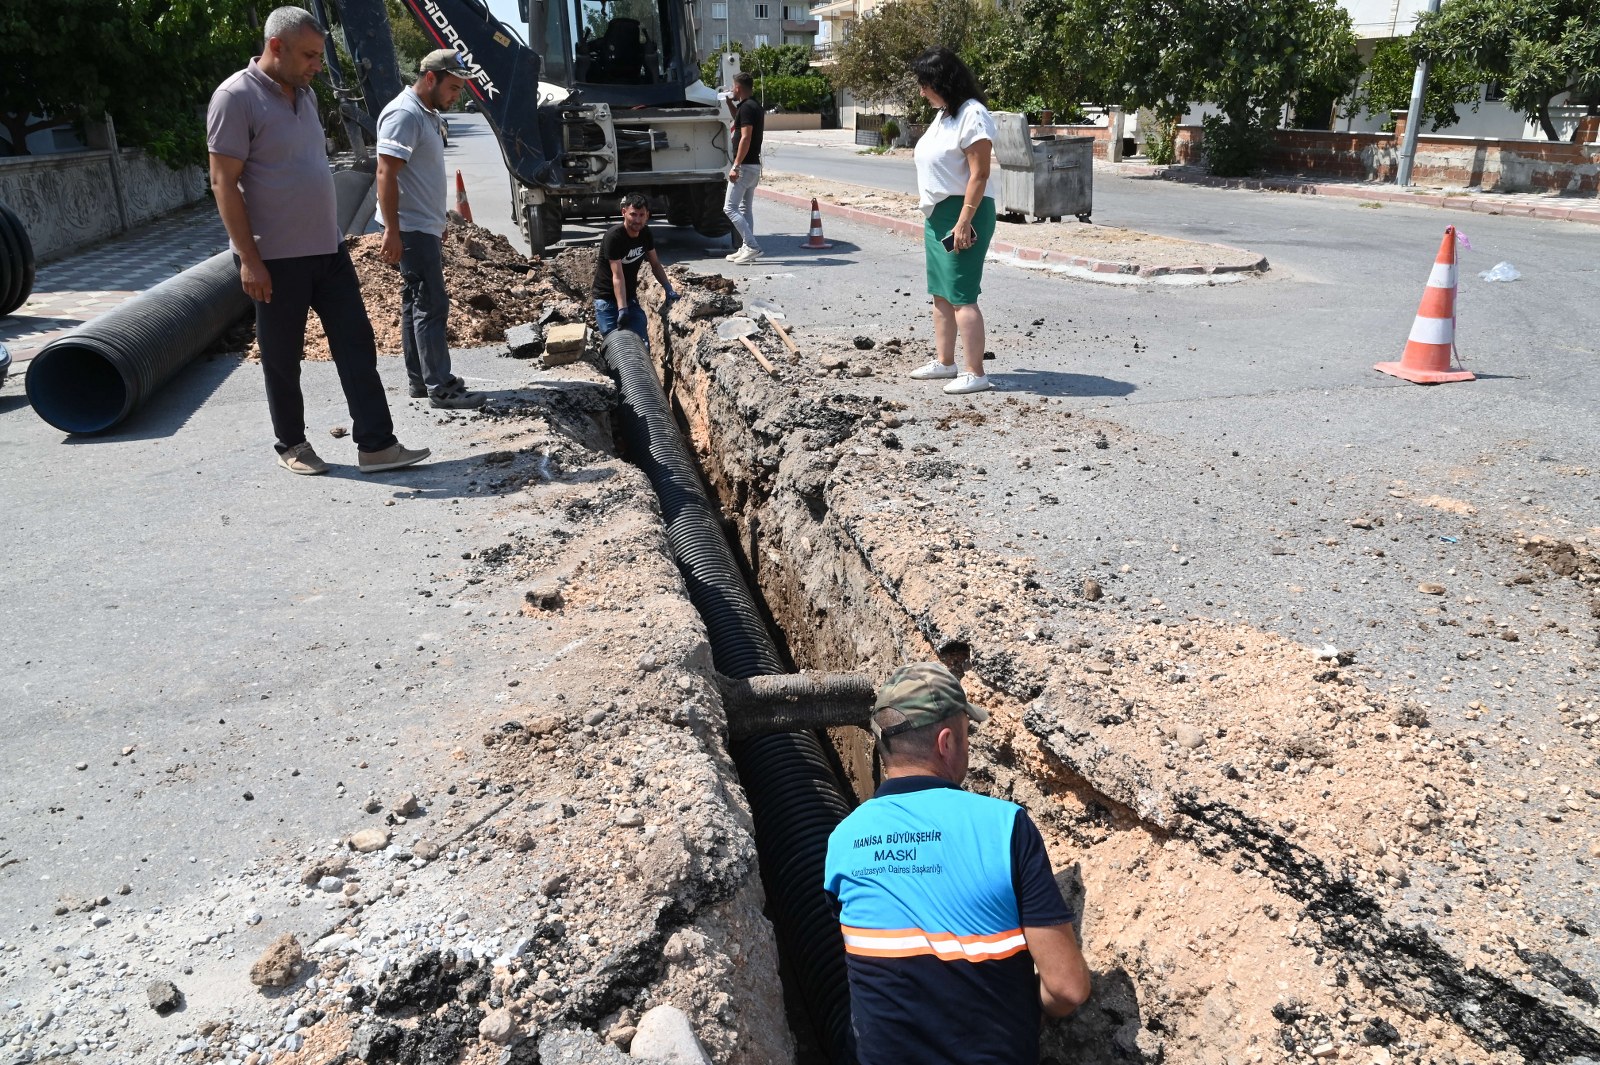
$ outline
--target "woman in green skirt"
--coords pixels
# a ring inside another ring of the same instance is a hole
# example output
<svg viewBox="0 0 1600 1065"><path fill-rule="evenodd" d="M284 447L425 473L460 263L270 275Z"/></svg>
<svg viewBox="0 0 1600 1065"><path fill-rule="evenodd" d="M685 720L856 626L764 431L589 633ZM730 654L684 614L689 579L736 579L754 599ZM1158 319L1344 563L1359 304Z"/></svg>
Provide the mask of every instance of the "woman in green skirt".
<svg viewBox="0 0 1600 1065"><path fill-rule="evenodd" d="M938 112L914 148L921 208L925 216L925 248L928 289L934 300L935 359L909 374L917 380L946 380L945 393L968 394L993 388L983 368L984 320L978 304L984 261L996 226L995 183L991 178L991 157L996 127L969 68L949 48L933 47L919 55L912 67L923 97ZM962 340L963 363L959 370L954 357L957 332Z"/></svg>

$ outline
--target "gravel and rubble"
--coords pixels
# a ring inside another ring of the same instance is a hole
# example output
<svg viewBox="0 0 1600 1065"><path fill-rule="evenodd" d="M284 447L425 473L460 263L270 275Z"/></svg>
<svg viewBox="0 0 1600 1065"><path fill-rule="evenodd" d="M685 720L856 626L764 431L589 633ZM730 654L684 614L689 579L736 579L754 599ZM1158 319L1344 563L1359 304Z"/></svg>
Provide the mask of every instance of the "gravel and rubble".
<svg viewBox="0 0 1600 1065"><path fill-rule="evenodd" d="M0 1064L47 1061L276 1063L600 1061L626 1052L658 1006L678 1011L664 1038L697 1040L713 1061L754 1065L793 1057L747 810L727 750L705 634L667 552L649 483L611 449L612 383L583 361L496 395L486 411L440 417L435 425L471 457L455 472L398 486L388 503L462 513L461 497L487 496L468 531L478 542L447 556L417 588L417 604L473 613L473 635L505 668L449 681L456 694L423 723L430 752L420 761L394 761L383 736L351 737L351 772L330 799L346 812L346 828L333 838L305 840L283 825L260 856L227 868L207 862L197 888L178 901L152 905L138 887L62 896L15 923L0 941ZM414 664L391 663L406 691L440 683L449 658L420 646Z"/></svg>
<svg viewBox="0 0 1600 1065"><path fill-rule="evenodd" d="M1597 724L1594 546L1580 530L1552 536L1485 519L1432 536L1439 515L1458 522L1478 509L1438 492L1395 481L1347 506L1344 533L1320 532L1322 517L1277 522L1265 555L1297 566L1282 595L1326 577L1305 556L1337 558L1334 585L1373 585L1371 638L1332 646L1314 622L1248 623L1215 592L1233 557L1174 540L1125 563L1089 535L1109 477L1135 496L1151 480L1139 450L1171 453L1160 441L1061 398L995 395L960 405L891 382L926 358L914 343L878 336L868 353L874 376L853 376L861 328L788 328L802 351L790 354L768 330L756 338L779 372L771 377L742 348L676 311L655 339L702 462L800 666L873 672L936 654L959 671L993 716L976 738L972 786L1024 803L1040 820L1057 866L1083 902L1082 930L1099 989L1084 1013L1046 1036L1052 1060L1550 1062L1600 1056L1599 965L1593 946ZM871 768L860 734L848 729L834 739L864 792ZM1419 679L1411 642L1432 637L1430 663L1450 663Z"/></svg>

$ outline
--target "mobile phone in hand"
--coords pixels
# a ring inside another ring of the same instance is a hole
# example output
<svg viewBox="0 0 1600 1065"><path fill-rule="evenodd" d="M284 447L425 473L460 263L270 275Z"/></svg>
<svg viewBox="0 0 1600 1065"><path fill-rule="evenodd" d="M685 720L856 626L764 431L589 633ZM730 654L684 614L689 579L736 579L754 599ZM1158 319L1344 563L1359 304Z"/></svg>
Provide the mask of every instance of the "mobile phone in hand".
<svg viewBox="0 0 1600 1065"><path fill-rule="evenodd" d="M947 234L940 240L947 252L956 253L955 235L953 230Z"/></svg>

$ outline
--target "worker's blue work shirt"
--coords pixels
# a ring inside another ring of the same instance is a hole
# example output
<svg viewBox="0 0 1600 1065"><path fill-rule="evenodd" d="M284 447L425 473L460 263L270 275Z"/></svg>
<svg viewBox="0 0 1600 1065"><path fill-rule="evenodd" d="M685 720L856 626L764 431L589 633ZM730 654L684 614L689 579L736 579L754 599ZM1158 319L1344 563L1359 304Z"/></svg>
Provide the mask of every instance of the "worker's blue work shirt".
<svg viewBox="0 0 1600 1065"><path fill-rule="evenodd" d="M936 777L900 777L884 781L875 796L846 818L830 835L824 887L838 901L850 983L852 1016L860 1065L931 1065L1035 1065L1041 1012L1037 976L1021 929L1069 923L1073 918L1055 883L1041 837L1026 812L1013 803L970 793Z"/></svg>

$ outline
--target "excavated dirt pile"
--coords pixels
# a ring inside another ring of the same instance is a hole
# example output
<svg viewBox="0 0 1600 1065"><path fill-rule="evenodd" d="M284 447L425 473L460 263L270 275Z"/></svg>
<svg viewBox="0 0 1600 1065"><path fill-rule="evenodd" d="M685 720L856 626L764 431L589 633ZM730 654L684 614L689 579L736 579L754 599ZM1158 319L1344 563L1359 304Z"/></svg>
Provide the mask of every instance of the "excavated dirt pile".
<svg viewBox="0 0 1600 1065"><path fill-rule="evenodd" d="M451 221L442 242L443 269L451 306L446 329L450 347L477 347L505 341L507 328L524 323L582 320L586 312L581 277L585 281L584 266L592 271L593 253L569 249L547 260L525 258L502 236L472 223ZM349 247L380 354L398 356L402 350L400 321L402 283L398 267L381 259L381 233L350 239ZM312 313L307 323L305 359L323 362L331 358L320 320ZM259 350L251 341L250 357L259 357Z"/></svg>
<svg viewBox="0 0 1600 1065"><path fill-rule="evenodd" d="M1437 689L1406 683L1345 646L1307 645L1216 612L1170 607L1155 591L1165 579L1099 555L1077 558L1071 572L1044 566L1053 507L1095 507L1065 474L1081 469L1138 481L1143 439L1048 398L991 395L962 407L838 372L847 359L867 357L899 378L923 357L888 343L864 357L847 336L789 326L802 351L792 354L769 332L757 338L777 373L768 373L743 349L676 308L651 345L666 368L707 476L738 528L737 538L800 667L883 675L897 663L937 656L959 672L992 721L976 733L971 787L1022 803L1039 819L1061 880L1078 906L1097 991L1081 1014L1047 1031L1044 1060L1082 1062L1406 1061L1442 1065L1562 1061L1600 1057L1596 960L1585 898L1600 844L1593 834L1598 728L1593 627L1581 623L1595 590L1587 546L1528 536L1503 564L1530 568L1539 628L1518 634L1489 614L1463 574L1449 588L1410 577L1418 620L1407 638L1462 641ZM1439 503L1394 487L1384 496L1385 520L1353 512L1343 537L1322 535L1318 548L1346 547L1379 581L1409 558L1397 532L1432 520ZM1550 654L1560 744L1529 741L1516 680L1533 681L1539 658ZM871 791L863 733L848 728L834 738L860 792ZM1492 697L1452 700L1452 682L1480 670ZM1016 493L972 489L1004 464L1019 470ZM1191 590L1198 575L1176 542L1169 561ZM1439 720L1441 700L1457 705L1467 727ZM1484 529L1483 549L1507 555L1505 540ZM1520 576L1481 594L1519 595Z"/></svg>

